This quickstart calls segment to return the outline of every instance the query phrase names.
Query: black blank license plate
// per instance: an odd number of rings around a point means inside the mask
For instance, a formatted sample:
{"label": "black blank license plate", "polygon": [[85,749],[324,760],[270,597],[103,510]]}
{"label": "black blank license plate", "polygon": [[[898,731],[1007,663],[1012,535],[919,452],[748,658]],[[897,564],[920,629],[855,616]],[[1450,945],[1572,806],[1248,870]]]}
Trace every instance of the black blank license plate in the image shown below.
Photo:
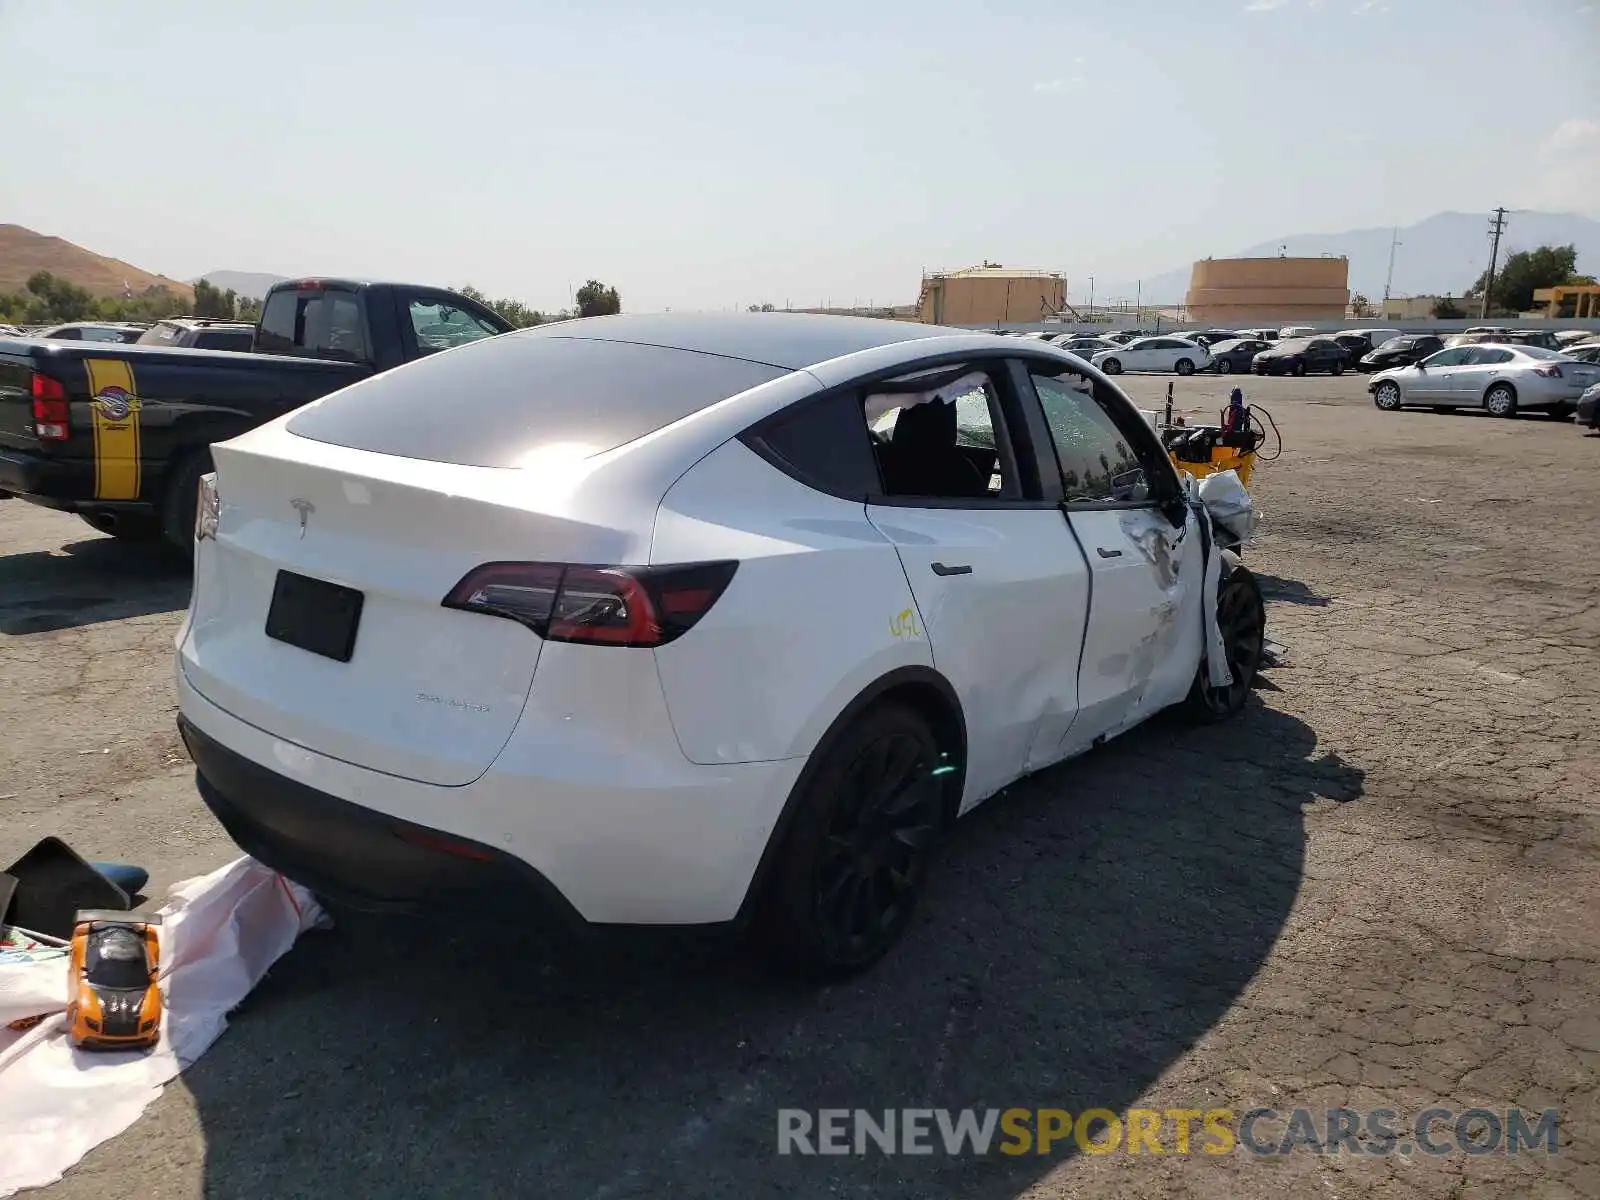
{"label": "black blank license plate", "polygon": [[351,661],[364,601],[364,593],[350,588],[286,571],[278,571],[265,629],[267,636],[340,662]]}

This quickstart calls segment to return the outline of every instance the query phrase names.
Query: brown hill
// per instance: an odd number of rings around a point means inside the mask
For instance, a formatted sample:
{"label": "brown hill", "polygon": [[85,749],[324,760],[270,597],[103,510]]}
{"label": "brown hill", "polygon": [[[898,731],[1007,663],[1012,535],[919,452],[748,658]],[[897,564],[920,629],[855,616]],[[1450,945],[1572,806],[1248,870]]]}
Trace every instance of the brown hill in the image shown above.
{"label": "brown hill", "polygon": [[121,297],[126,284],[136,296],[153,287],[164,287],[176,294],[192,301],[194,291],[190,285],[140,269],[120,260],[99,255],[60,238],[43,235],[18,225],[0,224],[0,292],[23,291],[27,279],[42,269],[86,289],[97,297]]}

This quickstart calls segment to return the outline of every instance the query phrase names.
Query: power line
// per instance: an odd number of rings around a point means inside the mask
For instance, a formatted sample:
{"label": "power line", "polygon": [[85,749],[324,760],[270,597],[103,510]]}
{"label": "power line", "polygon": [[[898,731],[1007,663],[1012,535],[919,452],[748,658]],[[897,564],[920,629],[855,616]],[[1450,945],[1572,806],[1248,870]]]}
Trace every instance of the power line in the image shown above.
{"label": "power line", "polygon": [[1497,264],[1499,244],[1506,224],[1507,208],[1499,207],[1493,210],[1494,216],[1490,223],[1490,229],[1492,236],[1490,260],[1480,307],[1480,319],[1487,318]]}

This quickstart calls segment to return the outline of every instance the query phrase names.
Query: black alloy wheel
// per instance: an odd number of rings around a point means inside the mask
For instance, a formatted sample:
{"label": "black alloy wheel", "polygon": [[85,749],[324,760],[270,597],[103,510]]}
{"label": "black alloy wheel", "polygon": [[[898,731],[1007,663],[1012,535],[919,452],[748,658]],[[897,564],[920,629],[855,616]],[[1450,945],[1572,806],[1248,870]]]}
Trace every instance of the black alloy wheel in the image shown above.
{"label": "black alloy wheel", "polygon": [[[1265,605],[1259,586],[1252,572],[1241,565],[1235,565],[1220,584],[1218,600],[1218,622],[1232,679],[1229,685],[1219,688],[1211,685],[1205,664],[1201,664],[1190,692],[1187,705],[1191,715],[1203,720],[1219,720],[1235,715],[1244,708],[1262,661],[1265,638]],[[1231,554],[1226,554],[1225,563],[1239,561]]]}
{"label": "black alloy wheel", "polygon": [[931,855],[945,821],[947,768],[928,723],[917,713],[894,703],[868,710],[824,753],[804,791],[774,887],[771,909],[775,948],[781,952],[783,965],[811,976],[838,977],[864,969],[884,954],[904,932],[926,882]]}

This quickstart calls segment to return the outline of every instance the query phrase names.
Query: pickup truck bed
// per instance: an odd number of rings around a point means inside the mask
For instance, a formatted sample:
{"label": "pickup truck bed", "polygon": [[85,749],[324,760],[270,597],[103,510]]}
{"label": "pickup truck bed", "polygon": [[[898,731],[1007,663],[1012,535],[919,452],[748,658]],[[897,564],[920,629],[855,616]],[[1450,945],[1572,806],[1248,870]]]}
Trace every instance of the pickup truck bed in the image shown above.
{"label": "pickup truck bed", "polygon": [[361,379],[464,340],[501,333],[510,328],[495,314],[466,298],[437,289],[351,281],[309,280],[278,285],[268,293],[253,353],[9,337],[0,337],[0,494],[79,514],[97,529],[132,541],[164,538],[178,547],[190,546],[197,482],[211,468],[210,447]]}
{"label": "pickup truck bed", "polygon": [[[204,449],[372,373],[360,364],[212,351],[159,349],[23,339],[0,339],[0,491],[18,494],[45,506],[100,516],[90,523],[114,533],[120,519],[148,527],[163,499],[171,471],[187,451]],[[65,441],[40,440],[35,433],[34,376],[58,383],[67,401],[71,434]]]}

